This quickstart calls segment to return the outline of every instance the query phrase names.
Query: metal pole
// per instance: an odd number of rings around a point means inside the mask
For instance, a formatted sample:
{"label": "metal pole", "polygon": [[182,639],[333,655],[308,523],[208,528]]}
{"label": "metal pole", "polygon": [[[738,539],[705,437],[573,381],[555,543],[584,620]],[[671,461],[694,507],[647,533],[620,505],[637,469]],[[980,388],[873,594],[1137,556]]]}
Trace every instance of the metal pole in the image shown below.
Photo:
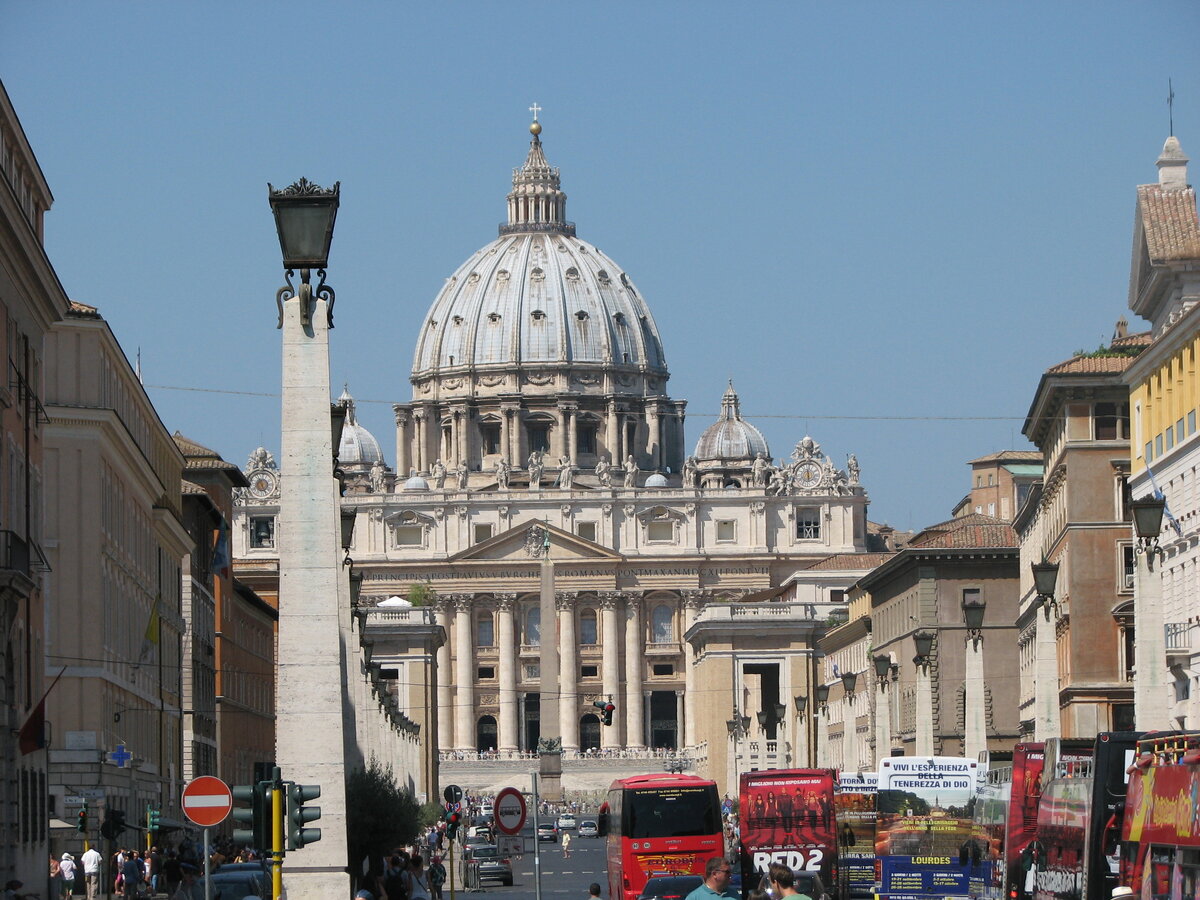
{"label": "metal pole", "polygon": [[454,838],[448,838],[449,867],[450,893],[451,900],[455,900],[455,872],[454,849]]}
{"label": "metal pole", "polygon": [[211,853],[210,834],[211,828],[205,827],[203,831],[204,874],[205,894],[205,900],[212,900],[212,886],[210,874],[211,865],[210,861]]}
{"label": "metal pole", "polygon": [[533,803],[533,820],[535,836],[534,846],[535,886],[535,900],[542,900],[541,879],[540,841],[538,836],[539,814],[538,773],[532,771],[531,776]]}
{"label": "metal pole", "polygon": [[272,782],[272,892],[273,900],[279,900],[282,896],[282,869],[284,853],[283,798],[283,788],[281,778],[281,771],[279,767],[273,767]]}

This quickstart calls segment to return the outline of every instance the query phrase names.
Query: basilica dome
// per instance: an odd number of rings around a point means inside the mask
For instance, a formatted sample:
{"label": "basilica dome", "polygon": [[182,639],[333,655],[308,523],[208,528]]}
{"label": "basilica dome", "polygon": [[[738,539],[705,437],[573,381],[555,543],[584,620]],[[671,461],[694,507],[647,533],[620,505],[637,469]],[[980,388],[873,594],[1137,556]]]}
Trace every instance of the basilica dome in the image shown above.
{"label": "basilica dome", "polygon": [[490,370],[577,368],[619,370],[667,375],[660,335],[647,305],[624,270],[606,254],[576,236],[574,223],[565,220],[566,194],[560,190],[559,171],[546,162],[537,129],[534,134],[525,164],[513,172],[513,190],[508,197],[508,222],[500,226],[499,237],[473,254],[449,277],[426,315],[417,343],[413,367],[413,381]]}
{"label": "basilica dome", "polygon": [[362,465],[369,467],[377,462],[384,463],[382,448],[376,438],[365,428],[357,422],[355,402],[347,387],[346,386],[336,402],[346,408],[346,416],[342,431],[338,454],[339,461],[343,466]]}
{"label": "basilica dome", "polygon": [[753,459],[759,452],[769,461],[771,456],[766,440],[758,429],[741,417],[739,398],[731,382],[722,398],[722,411],[718,420],[707,428],[701,435],[695,447],[694,454],[697,460]]}

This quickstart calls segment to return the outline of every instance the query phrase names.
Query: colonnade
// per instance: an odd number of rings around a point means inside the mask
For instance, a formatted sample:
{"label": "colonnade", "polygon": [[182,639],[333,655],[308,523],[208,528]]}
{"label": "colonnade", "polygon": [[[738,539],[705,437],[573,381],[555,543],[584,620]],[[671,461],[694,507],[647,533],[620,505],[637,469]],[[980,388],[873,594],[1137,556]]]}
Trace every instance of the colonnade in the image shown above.
{"label": "colonnade", "polygon": [[[530,668],[539,660],[531,644],[521,647],[525,635],[517,616],[537,606],[536,593],[444,594],[435,615],[451,639],[438,650],[439,748],[469,751],[477,750],[477,723],[482,715],[494,716],[497,724],[497,749],[501,754],[529,748],[522,739],[524,697],[556,690],[561,700],[563,750],[580,750],[580,718],[587,713],[600,714],[591,701],[611,699],[617,709],[612,727],[600,727],[601,749],[644,748],[651,742],[650,691],[647,681],[647,601],[640,595],[621,592],[556,592],[556,623],[539,623],[540,636],[557,637],[559,653],[557,679],[521,670],[522,664]],[[675,692],[677,744],[696,742],[690,694],[672,682],[652,687]],[[578,623],[581,610],[598,610],[596,644],[581,644]],[[477,613],[485,611],[492,615],[493,640],[477,647]],[[675,609],[684,613],[684,628],[694,622],[701,601],[687,596]],[[685,647],[673,662],[677,673],[691,684],[690,647]],[[595,660],[600,678],[581,678],[581,664]],[[494,678],[478,678],[477,666],[491,667],[494,661]]]}

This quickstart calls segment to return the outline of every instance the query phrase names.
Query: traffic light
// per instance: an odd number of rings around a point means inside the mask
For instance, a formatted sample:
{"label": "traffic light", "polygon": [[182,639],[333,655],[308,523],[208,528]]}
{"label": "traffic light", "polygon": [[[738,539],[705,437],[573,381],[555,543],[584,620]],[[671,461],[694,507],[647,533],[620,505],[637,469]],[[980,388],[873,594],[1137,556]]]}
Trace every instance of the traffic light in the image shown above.
{"label": "traffic light", "polygon": [[286,786],[286,805],[287,809],[286,826],[287,850],[296,850],[321,839],[321,828],[305,828],[308,823],[318,820],[321,815],[321,808],[317,806],[305,806],[307,801],[319,798],[321,794],[321,788],[316,785],[302,785],[288,782]]}
{"label": "traffic light", "polygon": [[272,816],[269,789],[269,782],[259,782],[252,785],[240,785],[232,787],[231,792],[235,803],[242,803],[247,805],[235,807],[232,811],[232,818],[244,827],[234,829],[232,836],[235,843],[243,846],[248,845],[258,850],[269,849],[272,845],[270,837]]}
{"label": "traffic light", "polygon": [[603,724],[607,726],[611,726],[616,707],[611,701],[593,701],[593,706],[601,710],[603,714],[602,719]]}
{"label": "traffic light", "polygon": [[82,834],[87,834],[88,828],[88,810],[86,802],[81,808],[78,814],[77,821],[77,831]]}
{"label": "traffic light", "polygon": [[126,829],[125,815],[124,811],[115,809],[108,809],[105,813],[105,817],[101,826],[101,833],[104,838],[111,840],[116,839]]}
{"label": "traffic light", "polygon": [[454,840],[461,821],[461,813],[453,807],[446,811],[444,819],[446,825],[445,832],[447,840]]}
{"label": "traffic light", "polygon": [[149,832],[159,832],[161,815],[160,811],[148,805],[147,810],[147,828]]}

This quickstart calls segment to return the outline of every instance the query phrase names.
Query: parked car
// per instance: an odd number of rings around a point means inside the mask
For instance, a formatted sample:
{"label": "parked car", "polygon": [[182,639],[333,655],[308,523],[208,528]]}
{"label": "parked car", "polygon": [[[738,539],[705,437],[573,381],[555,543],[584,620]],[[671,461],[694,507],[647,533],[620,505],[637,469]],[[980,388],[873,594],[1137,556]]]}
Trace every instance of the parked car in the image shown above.
{"label": "parked car", "polygon": [[576,828],[576,819],[574,815],[570,813],[563,813],[558,818],[556,823],[559,830],[568,830]]}
{"label": "parked car", "polygon": [[550,842],[557,843],[558,839],[558,833],[557,829],[553,824],[547,823],[537,825],[536,837],[538,842]]}
{"label": "parked car", "polygon": [[578,825],[578,832],[579,837],[598,837],[598,826],[595,821],[585,820]]}
{"label": "parked car", "polygon": [[497,847],[493,844],[470,846],[467,851],[467,859],[478,864],[480,879],[491,879],[500,880],[505,886],[513,886],[513,871],[510,859],[501,856]]}
{"label": "parked car", "polygon": [[[212,900],[243,900],[247,896],[264,897],[270,896],[270,882],[254,870],[215,872],[210,877],[212,892]],[[204,878],[197,881],[198,893],[204,890]]]}
{"label": "parked car", "polygon": [[703,884],[703,877],[699,875],[655,876],[648,880],[637,900],[682,900],[696,888]]}

